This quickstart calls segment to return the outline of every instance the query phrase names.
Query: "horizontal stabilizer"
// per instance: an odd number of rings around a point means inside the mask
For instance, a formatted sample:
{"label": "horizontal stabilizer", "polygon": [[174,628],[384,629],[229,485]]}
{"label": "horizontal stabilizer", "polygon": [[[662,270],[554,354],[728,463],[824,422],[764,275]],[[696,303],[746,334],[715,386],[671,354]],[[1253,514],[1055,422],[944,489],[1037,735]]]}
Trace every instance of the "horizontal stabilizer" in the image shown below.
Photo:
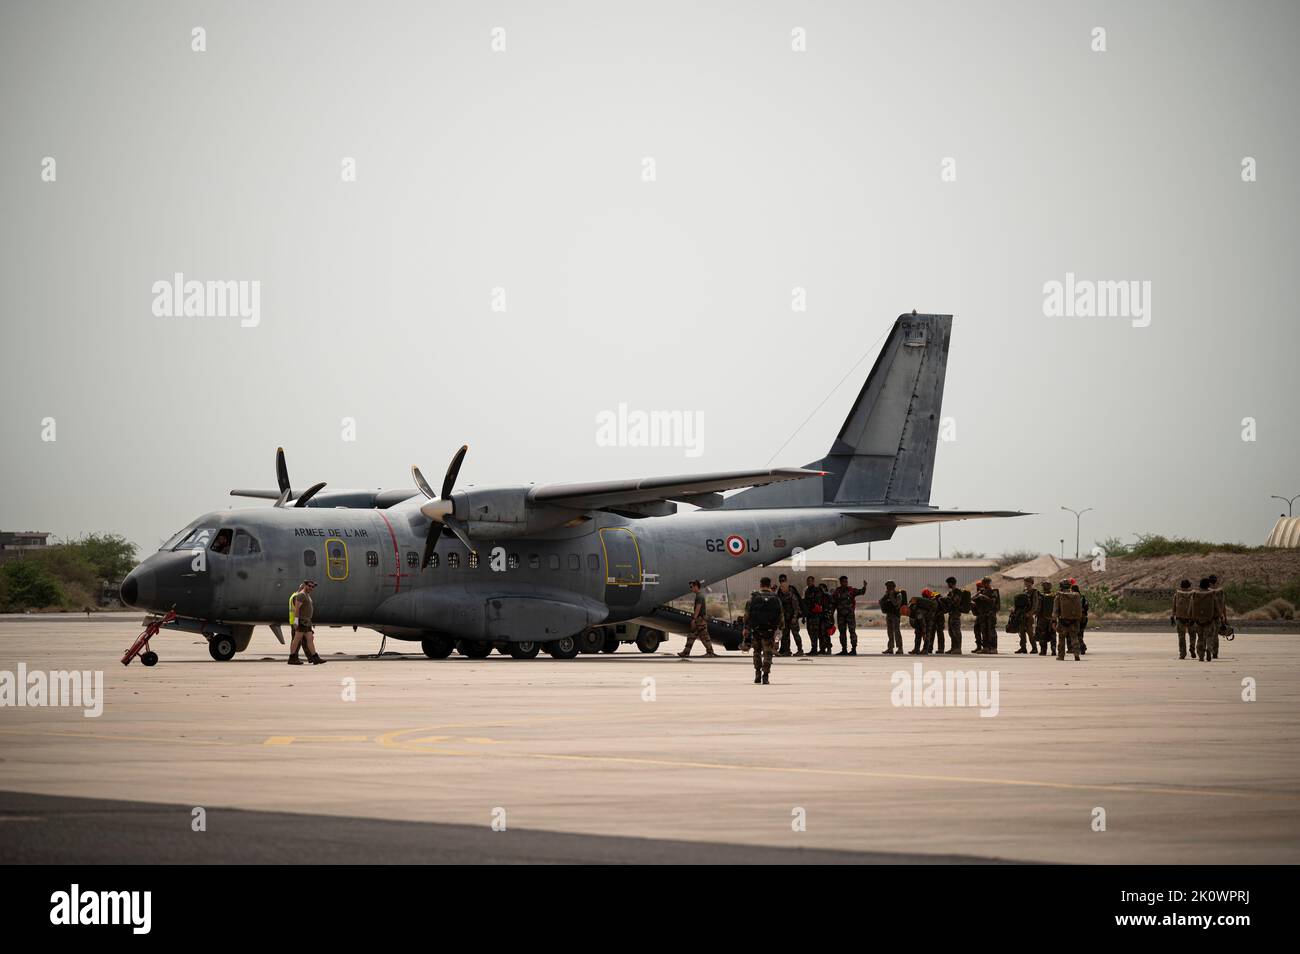
{"label": "horizontal stabilizer", "polygon": [[842,515],[868,522],[875,520],[891,526],[905,526],[983,518],[995,518],[1025,516],[1032,514],[1016,511],[954,510],[887,508],[841,510]]}

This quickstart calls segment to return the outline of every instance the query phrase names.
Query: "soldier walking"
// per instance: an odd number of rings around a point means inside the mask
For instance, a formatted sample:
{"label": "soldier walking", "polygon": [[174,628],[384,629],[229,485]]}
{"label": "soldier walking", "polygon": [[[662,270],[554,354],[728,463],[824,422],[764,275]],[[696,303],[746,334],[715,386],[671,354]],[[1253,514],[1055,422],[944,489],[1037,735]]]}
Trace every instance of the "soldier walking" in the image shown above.
{"label": "soldier walking", "polygon": [[891,655],[904,653],[901,635],[901,610],[907,603],[906,593],[897,589],[894,580],[886,580],[885,591],[878,602],[885,619],[887,634],[887,648],[882,654]]}
{"label": "soldier walking", "polygon": [[760,581],[760,589],[752,593],[745,609],[743,637],[752,643],[755,673],[754,684],[769,684],[771,666],[776,647],[776,635],[784,626],[781,601],[771,588],[771,578],[763,577]]}
{"label": "soldier walking", "polygon": [[[866,581],[864,580],[861,588],[854,588],[848,585],[848,576],[842,575],[838,579],[839,585],[831,594],[832,604],[835,610],[841,648],[839,655],[857,655],[858,637],[856,631],[856,597],[866,593]],[[851,650],[849,647],[851,638]]]}
{"label": "soldier walking", "polygon": [[716,657],[708,630],[706,607],[706,602],[701,590],[701,582],[697,580],[692,580],[689,585],[694,598],[692,615],[688,637],[684,649],[678,653],[679,657],[686,658],[690,656],[693,644],[698,639],[706,650],[706,657]]}
{"label": "soldier walking", "polygon": [[1217,598],[1211,588],[1209,579],[1205,578],[1199,581],[1199,588],[1192,594],[1192,617],[1197,629],[1197,660],[1208,662],[1213,661],[1215,644],[1218,640],[1218,615]]}
{"label": "soldier walking", "polygon": [[[1226,606],[1226,598],[1223,590],[1219,585],[1217,574],[1210,574],[1208,578],[1211,592],[1215,594],[1215,605],[1219,625],[1226,625],[1228,620]],[[1213,658],[1218,659],[1219,642],[1217,626],[1213,643]]]}

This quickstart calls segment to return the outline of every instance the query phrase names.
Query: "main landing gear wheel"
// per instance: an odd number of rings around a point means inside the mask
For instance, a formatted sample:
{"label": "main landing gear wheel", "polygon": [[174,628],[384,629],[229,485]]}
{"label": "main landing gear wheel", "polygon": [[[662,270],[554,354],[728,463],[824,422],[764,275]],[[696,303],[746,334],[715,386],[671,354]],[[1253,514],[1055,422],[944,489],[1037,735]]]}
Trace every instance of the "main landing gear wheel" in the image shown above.
{"label": "main landing gear wheel", "polygon": [[486,641],[468,640],[461,640],[459,650],[462,655],[472,659],[485,659],[491,652],[492,648],[491,643]]}
{"label": "main landing gear wheel", "polygon": [[427,637],[421,641],[421,646],[424,653],[429,659],[446,659],[454,649],[454,644],[452,640],[446,637],[439,636]]}
{"label": "main landing gear wheel", "polygon": [[657,631],[641,632],[636,639],[636,645],[640,652],[645,653],[653,653],[657,651],[664,638],[662,634]]}
{"label": "main landing gear wheel", "polygon": [[590,654],[601,652],[605,643],[605,633],[600,629],[592,627],[582,631],[576,639],[581,653]]}
{"label": "main landing gear wheel", "polygon": [[147,667],[151,667],[156,665],[159,659],[158,654],[150,650],[140,654],[140,659],[142,664]]}
{"label": "main landing gear wheel", "polygon": [[604,643],[601,649],[602,653],[613,653],[617,651],[621,642],[615,635],[606,635]]}
{"label": "main landing gear wheel", "polygon": [[554,659],[573,659],[579,654],[578,640],[571,636],[555,640],[546,645],[546,650]]}
{"label": "main landing gear wheel", "polygon": [[211,658],[222,662],[232,660],[236,652],[235,642],[232,636],[217,633],[209,638],[208,647]]}
{"label": "main landing gear wheel", "polygon": [[510,656],[516,659],[530,659],[534,658],[539,654],[541,647],[537,642],[526,641],[524,642],[512,642],[509,646],[509,652]]}

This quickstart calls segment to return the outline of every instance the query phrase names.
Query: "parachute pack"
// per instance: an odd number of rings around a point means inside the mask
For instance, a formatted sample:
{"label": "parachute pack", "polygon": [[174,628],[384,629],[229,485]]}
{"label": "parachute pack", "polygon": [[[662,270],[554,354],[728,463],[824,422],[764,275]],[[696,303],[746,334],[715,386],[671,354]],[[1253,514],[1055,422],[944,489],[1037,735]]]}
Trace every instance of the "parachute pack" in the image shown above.
{"label": "parachute pack", "polygon": [[781,610],[780,601],[776,594],[762,591],[757,591],[752,594],[749,609],[749,617],[746,622],[750,628],[775,629],[779,623],[781,616]]}

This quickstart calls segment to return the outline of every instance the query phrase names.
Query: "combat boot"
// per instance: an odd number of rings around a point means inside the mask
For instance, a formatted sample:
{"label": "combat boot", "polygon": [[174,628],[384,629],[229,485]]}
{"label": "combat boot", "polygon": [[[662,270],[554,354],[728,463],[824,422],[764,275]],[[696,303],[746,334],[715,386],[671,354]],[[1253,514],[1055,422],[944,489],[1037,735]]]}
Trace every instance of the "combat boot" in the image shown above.
{"label": "combat boot", "polygon": [[288,665],[295,665],[300,666],[304,664],[297,654],[291,654],[288,659]]}
{"label": "combat boot", "polygon": [[763,673],[761,678],[761,682],[764,686],[769,684],[769,673]]}
{"label": "combat boot", "polygon": [[317,654],[313,654],[308,657],[310,664],[316,665],[325,664],[327,661],[323,659]]}
{"label": "combat boot", "polygon": [[760,684],[762,680],[762,675],[760,672],[756,671],[754,679],[754,684]]}

